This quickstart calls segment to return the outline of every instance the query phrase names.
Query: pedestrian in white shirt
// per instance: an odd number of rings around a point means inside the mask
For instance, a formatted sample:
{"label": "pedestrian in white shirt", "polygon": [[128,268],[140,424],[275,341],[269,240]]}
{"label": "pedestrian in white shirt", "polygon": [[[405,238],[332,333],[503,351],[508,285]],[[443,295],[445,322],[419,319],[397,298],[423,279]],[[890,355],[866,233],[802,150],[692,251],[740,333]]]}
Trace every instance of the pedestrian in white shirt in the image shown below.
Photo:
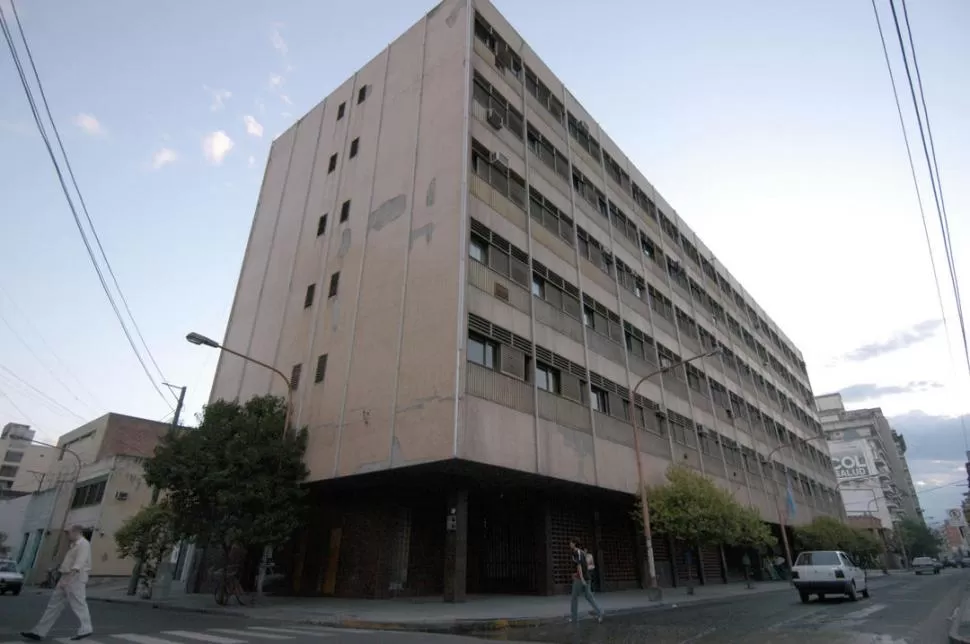
{"label": "pedestrian in white shirt", "polygon": [[86,601],[86,585],[91,567],[91,553],[89,541],[83,537],[83,527],[76,525],[71,527],[69,534],[70,546],[59,569],[61,575],[43,615],[33,630],[20,633],[26,640],[39,641],[45,638],[67,605],[81,622],[77,633],[70,640],[81,640],[91,635],[93,631],[89,610]]}

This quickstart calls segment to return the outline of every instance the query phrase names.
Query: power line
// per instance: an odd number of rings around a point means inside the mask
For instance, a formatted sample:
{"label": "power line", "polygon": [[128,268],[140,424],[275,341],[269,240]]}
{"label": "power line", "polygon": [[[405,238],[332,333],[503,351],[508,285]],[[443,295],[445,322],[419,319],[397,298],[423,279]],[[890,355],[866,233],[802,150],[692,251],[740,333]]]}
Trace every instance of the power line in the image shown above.
{"label": "power line", "polygon": [[22,385],[33,391],[44,400],[82,421],[87,422],[85,418],[25,380],[15,372],[4,365],[0,364],[0,371],[4,371],[11,377]]}
{"label": "power line", "polygon": [[1,388],[0,391],[0,396],[6,399],[14,409],[16,411],[30,424],[33,425],[35,424],[29,415],[21,409],[9,394],[5,393]]}
{"label": "power line", "polygon": [[[81,221],[49,138],[46,132],[12,36],[6,17],[0,8],[0,24],[36,124],[58,177],[60,184],[89,257],[111,306],[135,355],[158,395],[171,407],[171,404],[153,376],[133,339],[131,334],[108,286]],[[68,159],[50,110],[39,75],[33,63],[31,54],[17,14],[15,4],[11,1],[11,6],[34,73],[36,83],[53,131],[73,181],[73,176]],[[74,180],[74,184],[83,208],[83,198]],[[137,325],[132,317],[132,325],[137,329]],[[106,265],[108,260],[101,250]],[[146,345],[146,351],[155,362]],[[139,330],[138,336],[144,341]]]}

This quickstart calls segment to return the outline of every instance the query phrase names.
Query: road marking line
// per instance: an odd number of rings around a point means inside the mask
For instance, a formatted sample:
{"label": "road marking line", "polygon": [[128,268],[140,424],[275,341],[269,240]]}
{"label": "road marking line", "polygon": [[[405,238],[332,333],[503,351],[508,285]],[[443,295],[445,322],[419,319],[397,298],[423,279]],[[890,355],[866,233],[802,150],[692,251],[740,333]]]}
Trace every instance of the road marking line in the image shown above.
{"label": "road marking line", "polygon": [[849,613],[838,617],[839,620],[859,619],[863,619],[886,608],[888,605],[880,604],[875,604],[866,608]]}
{"label": "road marking line", "polygon": [[144,635],[129,633],[123,633],[119,634],[112,634],[110,637],[116,638],[133,642],[136,644],[179,644],[178,642]]}
{"label": "road marking line", "polygon": [[709,627],[709,628],[693,636],[686,639],[680,641],[679,644],[690,644],[699,640],[714,632],[716,629],[716,627]]}
{"label": "road marking line", "polygon": [[254,632],[250,630],[241,630],[217,628],[219,629],[208,629],[209,631],[232,635],[247,637],[253,637],[261,639],[276,640],[286,640],[293,639],[292,636],[267,633]]}
{"label": "road marking line", "polygon": [[215,644],[245,644],[245,640],[236,639],[196,632],[179,630],[172,630],[170,631],[164,631],[163,634],[170,635],[182,638]]}
{"label": "road marking line", "polygon": [[321,637],[333,637],[335,633],[326,631],[306,629],[308,630],[299,630],[290,628],[266,627],[252,626],[254,627],[247,627],[247,630],[265,631],[275,633],[286,633],[306,636],[307,635],[313,635]]}
{"label": "road marking line", "polygon": [[[72,640],[68,637],[63,638],[54,638],[59,642],[63,644],[73,644]],[[83,641],[87,644],[103,644],[97,640],[89,638],[85,638]],[[19,644],[23,644],[22,640]]]}

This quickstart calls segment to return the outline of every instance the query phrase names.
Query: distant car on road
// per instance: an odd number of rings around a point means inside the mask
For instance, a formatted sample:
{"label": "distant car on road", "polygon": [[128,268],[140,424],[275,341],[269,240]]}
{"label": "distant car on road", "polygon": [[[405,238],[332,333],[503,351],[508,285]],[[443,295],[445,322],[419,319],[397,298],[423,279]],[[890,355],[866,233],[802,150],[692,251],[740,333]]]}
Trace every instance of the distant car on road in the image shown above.
{"label": "distant car on road", "polygon": [[24,581],[23,575],[18,571],[14,560],[5,559],[0,561],[0,596],[9,591],[14,595],[19,595],[22,589]]}
{"label": "distant car on road", "polygon": [[912,560],[912,567],[915,574],[920,575],[926,573],[939,574],[942,568],[942,564],[938,561],[929,557],[918,557]]}
{"label": "distant car on road", "polygon": [[807,603],[813,593],[821,600],[827,595],[846,595],[851,601],[857,601],[859,594],[866,598],[870,597],[867,576],[865,570],[857,565],[844,551],[806,551],[800,553],[793,566],[792,573],[792,580],[803,603]]}

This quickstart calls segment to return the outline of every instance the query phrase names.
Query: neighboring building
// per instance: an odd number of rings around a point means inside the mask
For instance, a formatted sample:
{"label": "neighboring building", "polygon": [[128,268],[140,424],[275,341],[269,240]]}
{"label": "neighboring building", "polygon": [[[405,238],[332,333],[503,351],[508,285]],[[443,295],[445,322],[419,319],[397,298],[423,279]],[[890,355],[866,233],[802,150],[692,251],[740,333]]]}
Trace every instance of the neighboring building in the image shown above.
{"label": "neighboring building", "polygon": [[902,436],[892,429],[880,408],[845,410],[841,395],[837,393],[816,397],[816,403],[847,513],[852,515],[869,514],[877,516],[885,528],[892,529],[895,522],[904,517],[908,517],[923,521],[922,512],[905,457],[905,442]]}
{"label": "neighboring building", "polygon": [[92,543],[92,577],[129,575],[134,562],[118,558],[113,535],[126,519],[149,503],[151,492],[143,476],[143,464],[170,426],[165,423],[113,413],[109,413],[61,436],[57,443],[56,460],[45,481],[45,490],[34,494],[19,533],[22,537],[20,568],[29,572],[28,581],[34,584],[44,579],[48,569],[57,562],[66,550],[67,542],[62,531],[76,524],[86,528],[85,534]]}
{"label": "neighboring building", "polygon": [[0,534],[5,535],[6,539],[0,546],[7,549],[6,555],[0,549],[0,557],[14,557],[19,553],[23,540],[21,536],[21,529],[31,497],[28,493],[21,496],[10,498],[0,498]]}
{"label": "neighboring building", "polygon": [[29,426],[15,423],[7,423],[0,432],[0,499],[33,492],[39,490],[56,453],[52,448],[31,443],[34,439],[35,433]]}
{"label": "neighboring building", "polygon": [[[637,485],[631,414],[638,420],[647,483],[659,484],[671,463],[693,466],[777,523],[776,499],[790,480],[798,508],[793,523],[843,513],[828,455],[821,433],[802,355],[490,3],[483,0],[445,0],[272,143],[224,344],[292,375],[294,421],[310,428],[306,458],[318,511],[289,563],[296,592],[354,596],[438,594],[460,600],[466,592],[564,592],[572,575],[566,543],[574,534],[595,551],[606,590],[642,584],[643,548],[630,514]],[[237,399],[284,390],[269,370],[222,352],[210,399]],[[743,576],[740,552],[706,548],[694,557],[707,584]],[[685,550],[660,537],[653,540],[662,584],[685,576]],[[722,353],[644,382],[633,401],[629,389],[657,369],[718,347]],[[759,460],[771,454],[774,466],[762,468]]]}
{"label": "neighboring building", "polygon": [[850,515],[847,521],[848,525],[854,528],[867,531],[878,539],[883,544],[883,553],[880,563],[886,568],[896,569],[900,567],[901,555],[898,544],[893,531],[884,526],[878,517],[871,515]]}

